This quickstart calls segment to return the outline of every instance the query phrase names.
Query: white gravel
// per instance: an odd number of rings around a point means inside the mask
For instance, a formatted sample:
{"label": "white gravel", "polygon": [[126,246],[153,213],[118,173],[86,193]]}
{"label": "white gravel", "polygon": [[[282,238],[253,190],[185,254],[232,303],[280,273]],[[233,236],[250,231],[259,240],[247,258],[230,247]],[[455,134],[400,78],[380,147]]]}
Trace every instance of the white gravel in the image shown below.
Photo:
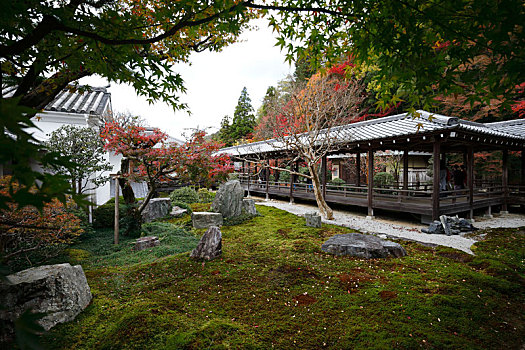
{"label": "white gravel", "polygon": [[[416,241],[450,247],[472,254],[471,246],[477,241],[473,239],[455,235],[456,236],[436,235],[422,233],[421,229],[429,226],[407,221],[395,220],[379,217],[372,219],[367,219],[365,215],[346,211],[334,210],[334,214],[335,220],[323,220],[323,222],[357,230],[364,233],[374,233],[397,237]],[[500,227],[509,228],[525,226],[525,215],[511,214],[507,214],[489,219],[476,218],[475,227],[480,228]],[[291,204],[288,202],[276,200],[258,201],[256,204],[270,206],[287,211],[293,214],[301,216],[308,212],[318,211],[316,205],[300,204]]]}

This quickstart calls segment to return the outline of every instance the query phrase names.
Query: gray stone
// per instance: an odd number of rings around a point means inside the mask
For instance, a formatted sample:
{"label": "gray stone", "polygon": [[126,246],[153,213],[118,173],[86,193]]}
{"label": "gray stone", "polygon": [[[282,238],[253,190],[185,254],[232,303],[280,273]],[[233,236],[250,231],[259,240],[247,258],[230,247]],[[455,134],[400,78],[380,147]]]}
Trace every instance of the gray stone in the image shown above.
{"label": "gray stone", "polygon": [[174,206],[171,210],[170,215],[174,217],[181,217],[185,215],[188,211],[187,209],[184,209],[177,206]]}
{"label": "gray stone", "polygon": [[45,330],[49,330],[57,324],[71,321],[83,310],[88,306],[92,297],[84,272],[80,265],[74,266],[66,264],[48,265],[32,268],[7,276],[8,283],[0,282],[0,304],[6,308],[0,308],[0,343],[7,341],[13,336],[13,323],[22,313],[28,310],[39,313],[46,313],[46,315],[37,321]]}
{"label": "gray stone", "polygon": [[193,227],[199,229],[204,228],[208,228],[212,226],[222,226],[223,222],[223,217],[221,213],[203,212],[192,212],[192,219]]}
{"label": "gray stone", "polygon": [[244,200],[243,198],[243,208],[244,212],[250,215],[255,216],[259,215],[259,214],[256,209],[255,205],[255,201],[253,199],[249,199],[245,198]]}
{"label": "gray stone", "polygon": [[244,191],[239,181],[237,180],[232,180],[227,182],[220,186],[217,192],[214,200],[211,207],[212,211],[216,212],[221,213],[224,218],[236,217],[242,215],[243,203]]}
{"label": "gray stone", "polygon": [[407,255],[407,253],[405,249],[398,243],[386,240],[382,240],[383,247],[386,248],[390,255],[397,258],[402,257]]}
{"label": "gray stone", "polygon": [[425,233],[432,234],[438,234],[457,235],[463,232],[469,232],[477,230],[472,224],[470,220],[464,219],[457,216],[453,217],[442,215],[440,217],[440,221],[435,221],[431,223],[427,229],[420,230]]}
{"label": "gray stone", "polygon": [[137,251],[143,250],[149,248],[155,247],[160,245],[160,242],[157,236],[147,236],[145,237],[141,237],[136,240],[134,249]]}
{"label": "gray stone", "polygon": [[161,218],[167,216],[170,212],[171,206],[171,202],[169,198],[152,198],[149,202],[142,213],[142,217],[145,222],[150,222],[156,219]]}
{"label": "gray stone", "polygon": [[311,227],[320,228],[321,226],[321,217],[318,213],[314,212],[309,212],[311,213],[305,213],[304,215],[306,219],[306,226]]}
{"label": "gray stone", "polygon": [[216,226],[211,226],[204,234],[198,244],[196,248],[191,252],[190,257],[194,259],[207,260],[212,260],[221,255],[222,253],[222,235],[220,229]]}
{"label": "gray stone", "polygon": [[406,252],[399,244],[381,239],[375,236],[356,233],[350,233],[348,234],[341,234],[331,237],[322,245],[321,250],[328,253],[336,255],[345,255],[368,259],[373,258],[385,258],[391,256],[398,257],[405,256]]}

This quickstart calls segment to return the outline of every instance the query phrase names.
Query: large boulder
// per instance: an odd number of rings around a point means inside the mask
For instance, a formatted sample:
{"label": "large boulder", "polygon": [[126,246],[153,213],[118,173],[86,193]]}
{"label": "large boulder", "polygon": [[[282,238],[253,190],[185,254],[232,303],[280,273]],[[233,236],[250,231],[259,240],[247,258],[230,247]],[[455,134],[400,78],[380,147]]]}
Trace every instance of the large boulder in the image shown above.
{"label": "large boulder", "polygon": [[223,222],[223,217],[221,213],[203,212],[192,212],[192,219],[193,227],[199,229],[204,228],[208,228],[212,226],[222,226]]}
{"label": "large boulder", "polygon": [[171,200],[168,198],[152,198],[146,206],[142,213],[142,217],[144,222],[150,222],[156,219],[161,218],[166,216],[170,213],[171,205]]}
{"label": "large boulder", "polygon": [[232,180],[227,182],[220,186],[217,192],[214,200],[211,207],[212,211],[216,212],[221,213],[224,218],[236,217],[242,215],[243,203],[244,191],[239,181],[237,180]]}
{"label": "large boulder", "polygon": [[325,252],[336,255],[345,255],[368,259],[375,258],[385,258],[391,256],[398,257],[405,256],[406,252],[402,246],[397,243],[381,239],[375,236],[356,233],[351,233],[347,234],[339,234],[329,238],[322,246],[321,249]]}
{"label": "large boulder", "polygon": [[191,252],[190,257],[195,259],[204,260],[210,260],[214,259],[222,254],[222,235],[220,229],[216,226],[212,226],[205,232],[198,244],[196,248]]}
{"label": "large boulder", "polygon": [[88,306],[92,297],[84,272],[80,265],[74,266],[66,264],[48,265],[32,268],[7,276],[8,283],[4,282],[0,283],[0,304],[5,308],[0,308],[0,329],[2,329],[0,343],[8,341],[13,336],[14,322],[24,311],[29,310],[38,313],[45,313],[46,315],[37,321],[45,330],[49,330],[57,324],[71,321],[83,310]]}

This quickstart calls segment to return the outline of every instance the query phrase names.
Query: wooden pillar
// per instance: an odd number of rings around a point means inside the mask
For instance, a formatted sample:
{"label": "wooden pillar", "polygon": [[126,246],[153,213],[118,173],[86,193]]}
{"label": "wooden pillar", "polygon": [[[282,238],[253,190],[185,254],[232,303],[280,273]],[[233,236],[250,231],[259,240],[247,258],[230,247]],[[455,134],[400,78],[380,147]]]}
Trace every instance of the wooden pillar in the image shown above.
{"label": "wooden pillar", "polygon": [[119,244],[119,186],[118,177],[114,177],[115,187],[115,192],[114,190],[115,198],[115,203],[114,220],[115,218],[114,227],[114,244]]}
{"label": "wooden pillar", "polygon": [[508,149],[507,151],[506,149],[502,151],[502,178],[503,196],[503,200],[502,211],[507,212],[508,208],[507,204],[508,200],[509,191],[508,186]]}
{"label": "wooden pillar", "polygon": [[267,166],[265,170],[265,182],[266,200],[269,200],[269,185],[270,167],[270,162],[271,161],[267,160]]}
{"label": "wooden pillar", "polygon": [[[290,174],[290,186],[289,190],[290,204],[292,204],[294,203],[293,192],[293,182],[294,176],[291,172]],[[294,171],[295,169],[295,163],[292,163],[290,166],[291,171]]]}
{"label": "wooden pillar", "polygon": [[361,154],[359,151],[356,155],[356,186],[358,186],[359,187],[361,182],[360,179],[361,171],[360,173],[361,167]]}
{"label": "wooden pillar", "polygon": [[374,180],[373,182],[374,170],[374,152],[371,148],[368,152],[368,165],[367,163],[368,171],[368,189],[367,193],[368,207],[368,217],[373,218],[374,214],[373,209],[373,188]]}
{"label": "wooden pillar", "polygon": [[432,204],[432,220],[437,220],[439,217],[440,193],[440,164],[441,144],[441,140],[434,140],[433,149],[433,181]]}
{"label": "wooden pillar", "polygon": [[248,162],[247,167],[247,197],[250,197],[250,165]]}
{"label": "wooden pillar", "polygon": [[[405,149],[403,152],[403,190],[408,190],[408,149]],[[407,196],[408,194],[409,193],[405,192],[404,195]]]}
{"label": "wooden pillar", "polygon": [[326,197],[327,171],[327,158],[325,154],[322,158],[321,166],[322,184],[322,195],[324,200],[326,201]]}
{"label": "wooden pillar", "polygon": [[473,148],[469,147],[467,151],[467,183],[469,194],[468,196],[469,200],[469,215],[470,219],[473,219],[473,207],[474,185],[474,155]]}

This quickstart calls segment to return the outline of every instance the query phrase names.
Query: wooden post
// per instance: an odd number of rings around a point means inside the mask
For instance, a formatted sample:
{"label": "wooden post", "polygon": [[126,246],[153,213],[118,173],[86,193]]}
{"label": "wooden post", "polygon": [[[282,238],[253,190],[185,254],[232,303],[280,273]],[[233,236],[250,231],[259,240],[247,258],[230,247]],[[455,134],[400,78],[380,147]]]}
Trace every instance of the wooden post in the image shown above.
{"label": "wooden post", "polygon": [[322,158],[321,164],[322,180],[322,195],[324,200],[326,201],[326,197],[327,171],[327,157],[325,154]]}
{"label": "wooden post", "polygon": [[508,185],[508,151],[509,150],[505,149],[502,152],[502,179],[503,195],[503,199],[502,212],[507,212],[508,214],[508,207],[507,205],[509,192]]}
{"label": "wooden post", "polygon": [[[290,185],[289,194],[290,200],[290,204],[292,204],[294,203],[293,192],[293,182],[294,176],[291,172],[290,175],[290,182],[289,180]],[[295,169],[295,163],[292,163],[290,166],[291,171],[294,171]]]}
{"label": "wooden post", "polygon": [[368,205],[368,217],[366,218],[373,218],[374,214],[373,209],[373,185],[374,183],[373,179],[374,173],[374,151],[371,149],[369,149],[368,154],[368,191],[367,195]]}
{"label": "wooden post", "polygon": [[[403,153],[403,190],[407,191],[408,189],[408,149],[405,149]],[[404,192],[404,196],[408,196],[408,192]]]}
{"label": "wooden post", "polygon": [[433,182],[432,205],[432,220],[437,220],[439,217],[440,192],[440,162],[441,144],[440,140],[434,140],[433,149]]}
{"label": "wooden post", "polygon": [[115,188],[114,192],[115,196],[115,211],[114,234],[114,244],[119,244],[119,185],[118,178],[116,175],[114,178],[115,184]]}
{"label": "wooden post", "polygon": [[248,162],[247,171],[247,196],[249,199],[250,195],[250,179],[251,181],[250,176],[250,165]]}
{"label": "wooden post", "polygon": [[470,219],[473,219],[473,206],[474,184],[474,155],[473,148],[469,147],[467,151],[467,184],[469,192],[469,215]]}
{"label": "wooden post", "polygon": [[266,170],[265,179],[266,185],[265,183],[266,189],[265,187],[266,195],[266,200],[269,200],[269,185],[270,167],[270,162],[271,161],[267,160],[267,166]]}
{"label": "wooden post", "polygon": [[360,171],[361,165],[361,154],[359,151],[356,155],[356,186],[359,187],[360,185],[360,175],[361,175]]}

